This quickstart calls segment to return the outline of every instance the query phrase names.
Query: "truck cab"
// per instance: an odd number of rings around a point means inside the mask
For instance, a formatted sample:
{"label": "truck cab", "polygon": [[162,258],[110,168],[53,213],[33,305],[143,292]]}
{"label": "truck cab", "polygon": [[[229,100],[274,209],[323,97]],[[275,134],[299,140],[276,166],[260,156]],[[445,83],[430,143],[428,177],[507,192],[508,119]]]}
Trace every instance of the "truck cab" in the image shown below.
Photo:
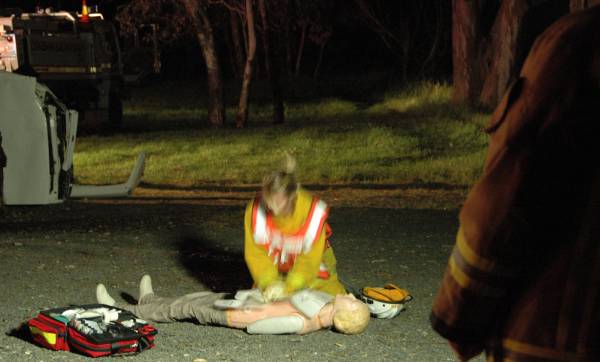
{"label": "truck cab", "polygon": [[0,17],[0,70],[32,76],[49,87],[68,107],[77,110],[80,115],[80,125],[83,129],[100,130],[119,127],[122,121],[122,99],[124,87],[123,67],[117,34],[113,25],[104,19],[101,13],[92,13],[84,18],[79,14],[65,11],[55,12],[48,10],[37,13],[14,13],[9,16]]}

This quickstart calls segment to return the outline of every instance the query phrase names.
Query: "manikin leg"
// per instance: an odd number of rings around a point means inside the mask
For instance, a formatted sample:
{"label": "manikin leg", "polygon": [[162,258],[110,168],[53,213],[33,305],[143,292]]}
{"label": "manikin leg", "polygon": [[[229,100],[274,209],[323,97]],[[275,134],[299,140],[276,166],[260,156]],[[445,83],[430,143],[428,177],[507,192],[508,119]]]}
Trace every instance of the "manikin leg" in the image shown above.
{"label": "manikin leg", "polygon": [[116,306],[116,307],[127,310],[133,313],[137,316],[145,320],[157,322],[170,322],[186,320],[195,320],[201,324],[214,324],[227,326],[227,317],[226,313],[213,307],[215,301],[225,298],[226,293],[214,293],[209,291],[205,291],[188,294],[177,298],[162,298],[155,295],[152,289],[150,277],[145,274],[140,283],[140,297],[137,305],[116,304],[114,300],[108,293],[104,285],[100,284],[97,287],[97,298],[99,303]]}

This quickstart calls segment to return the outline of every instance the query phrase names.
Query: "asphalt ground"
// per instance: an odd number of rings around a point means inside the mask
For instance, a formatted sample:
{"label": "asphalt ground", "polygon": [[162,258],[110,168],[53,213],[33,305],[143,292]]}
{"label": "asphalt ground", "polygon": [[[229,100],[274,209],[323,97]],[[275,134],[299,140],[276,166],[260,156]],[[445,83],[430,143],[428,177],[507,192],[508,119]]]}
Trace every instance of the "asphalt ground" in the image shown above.
{"label": "asphalt ground", "polygon": [[[174,296],[200,290],[229,291],[249,288],[250,280],[242,258],[244,204],[249,191],[241,192],[222,192],[217,195],[174,196],[170,197],[146,191],[135,197],[123,200],[71,201],[63,204],[31,207],[0,207],[0,280],[2,284],[0,319],[4,332],[0,337],[0,361],[19,361],[90,360],[74,353],[49,351],[31,343],[22,323],[35,316],[39,310],[76,304],[95,303],[95,285],[102,281],[118,301],[134,301],[137,296],[137,283],[144,272],[152,275],[156,294]],[[340,198],[339,190],[318,191],[327,200],[332,200],[329,221],[333,229],[332,243],[338,260],[338,270],[341,277],[355,286],[381,286],[390,282],[408,290],[414,298],[400,315],[390,320],[371,319],[369,326],[362,334],[349,336],[325,330],[303,336],[293,335],[268,336],[250,335],[241,330],[187,323],[157,324],[156,347],[139,354],[121,357],[126,360],[146,361],[456,361],[446,342],[429,327],[428,318],[432,300],[440,282],[457,230],[457,206],[453,207],[466,190],[447,191],[454,196],[441,203],[433,202],[417,192],[403,199],[392,191],[374,190],[359,192],[363,197]]]}

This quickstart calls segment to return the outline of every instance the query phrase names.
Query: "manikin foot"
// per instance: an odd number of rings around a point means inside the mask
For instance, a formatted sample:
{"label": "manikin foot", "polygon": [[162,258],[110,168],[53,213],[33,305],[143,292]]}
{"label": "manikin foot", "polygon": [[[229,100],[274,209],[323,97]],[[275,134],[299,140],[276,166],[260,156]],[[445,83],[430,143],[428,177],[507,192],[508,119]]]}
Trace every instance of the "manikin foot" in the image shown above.
{"label": "manikin foot", "polygon": [[108,294],[106,287],[102,284],[98,284],[96,290],[96,298],[98,303],[107,305],[112,306],[116,305],[115,304],[115,300]]}
{"label": "manikin foot", "polygon": [[149,295],[154,294],[154,290],[153,292],[151,277],[147,274],[144,274],[140,281],[139,288],[139,297],[138,301],[142,300]]}

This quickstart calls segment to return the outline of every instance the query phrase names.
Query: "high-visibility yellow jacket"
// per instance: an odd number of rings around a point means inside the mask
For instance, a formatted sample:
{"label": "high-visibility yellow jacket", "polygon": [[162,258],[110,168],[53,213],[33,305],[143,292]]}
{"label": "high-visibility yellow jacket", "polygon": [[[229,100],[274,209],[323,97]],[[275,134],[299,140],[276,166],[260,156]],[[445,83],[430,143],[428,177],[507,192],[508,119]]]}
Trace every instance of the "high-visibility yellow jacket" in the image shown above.
{"label": "high-visibility yellow jacket", "polygon": [[290,215],[282,216],[275,216],[268,212],[260,195],[248,203],[245,214],[245,259],[253,280],[259,288],[264,289],[270,284],[279,280],[285,280],[287,293],[306,288],[311,288],[323,291],[333,295],[345,293],[345,289],[338,280],[336,268],[336,259],[327,238],[330,233],[330,229],[326,221],[328,210],[326,204],[305,190],[299,189],[293,211]]}

